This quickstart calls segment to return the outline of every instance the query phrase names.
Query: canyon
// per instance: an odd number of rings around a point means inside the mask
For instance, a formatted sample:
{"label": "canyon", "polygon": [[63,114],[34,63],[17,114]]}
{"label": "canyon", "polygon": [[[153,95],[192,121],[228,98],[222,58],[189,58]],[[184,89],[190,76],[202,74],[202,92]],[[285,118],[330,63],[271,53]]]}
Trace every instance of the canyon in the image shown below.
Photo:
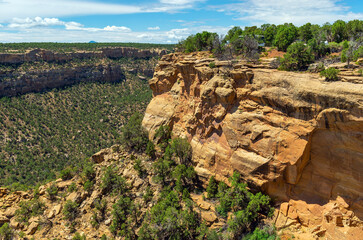
{"label": "canyon", "polygon": [[272,197],[279,207],[274,222],[279,229],[290,226],[299,227],[307,227],[330,239],[356,239],[362,233],[363,201],[363,84],[350,82],[327,82],[317,74],[286,72],[276,70],[262,65],[256,66],[244,60],[219,61],[206,53],[181,54],[173,53],[162,57],[149,84],[153,92],[153,98],[146,110],[143,125],[149,132],[150,139],[154,139],[155,132],[161,125],[168,125],[172,130],[174,136],[187,138],[193,149],[193,159],[197,173],[206,183],[212,175],[218,180],[227,182],[234,170],[240,172],[252,190],[260,190]]}
{"label": "canyon", "polygon": [[[41,49],[37,49],[29,50],[24,53],[0,53],[0,65],[3,69],[0,69],[0,97],[7,96],[13,96],[33,92],[39,92],[48,89],[57,88],[71,85],[82,82],[117,82],[125,80],[125,76],[124,71],[129,71],[134,74],[151,77],[153,72],[153,67],[138,66],[137,68],[124,69],[126,68],[121,64],[114,61],[121,59],[146,60],[159,57],[166,54],[166,50],[152,49],[140,49],[128,47],[118,47],[116,48],[102,48],[96,51],[79,51],[62,53]],[[24,64],[30,65],[19,69]]]}

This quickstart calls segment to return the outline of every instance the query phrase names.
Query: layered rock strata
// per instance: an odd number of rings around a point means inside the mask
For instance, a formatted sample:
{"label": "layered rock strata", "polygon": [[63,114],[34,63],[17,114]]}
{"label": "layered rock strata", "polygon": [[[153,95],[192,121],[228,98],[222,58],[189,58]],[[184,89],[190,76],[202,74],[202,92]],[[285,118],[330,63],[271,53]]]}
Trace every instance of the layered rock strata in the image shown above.
{"label": "layered rock strata", "polygon": [[[39,49],[32,50],[22,54],[10,53],[4,53],[0,54],[0,97],[7,96],[12,96],[32,92],[38,92],[47,89],[62,87],[86,81],[113,82],[118,82],[125,79],[124,70],[132,74],[141,74],[140,79],[144,76],[151,77],[153,72],[153,61],[149,59],[164,55],[167,50],[142,50],[134,48],[123,48],[103,48],[98,51],[92,52],[80,52],[60,53]],[[150,64],[141,65],[139,64],[132,64],[132,61],[140,60],[149,61]],[[123,64],[113,60],[117,60],[122,58],[129,59],[128,64]],[[42,66],[42,64],[49,65],[49,67]],[[131,64],[132,68],[126,67]]]}
{"label": "layered rock strata", "polygon": [[251,188],[262,190],[277,201],[302,200],[309,204],[317,204],[321,206],[333,199],[342,198],[361,220],[363,215],[363,85],[345,82],[325,82],[318,74],[285,72],[272,69],[251,68],[241,61],[220,61],[209,57],[209,53],[197,53],[186,55],[176,53],[163,56],[158,64],[153,79],[149,81],[153,94],[153,98],[147,109],[142,125],[149,131],[151,140],[160,125],[169,125],[173,130],[174,135],[188,138],[193,149],[193,159],[198,175],[206,181],[214,174],[218,179],[226,181],[233,171],[240,171]]}
{"label": "layered rock strata", "polygon": [[21,64],[25,62],[34,62],[38,61],[53,62],[67,62],[76,59],[104,58],[118,59],[119,58],[142,58],[159,57],[166,54],[166,50],[152,49],[141,49],[126,47],[118,47],[116,48],[101,48],[96,51],[84,51],[61,53],[51,51],[42,49],[36,49],[29,51],[25,53],[0,53],[0,64]]}
{"label": "layered rock strata", "polygon": [[119,82],[124,80],[125,76],[124,72],[119,65],[112,64],[100,65],[92,65],[68,68],[54,69],[43,71],[39,71],[35,70],[24,73],[10,74],[0,74],[0,77],[7,77],[11,79],[10,81],[4,81],[0,82],[0,97],[7,96],[13,96],[19,94],[24,94],[30,92],[38,92],[43,90],[67,86],[83,82],[93,82],[97,81],[102,82]]}

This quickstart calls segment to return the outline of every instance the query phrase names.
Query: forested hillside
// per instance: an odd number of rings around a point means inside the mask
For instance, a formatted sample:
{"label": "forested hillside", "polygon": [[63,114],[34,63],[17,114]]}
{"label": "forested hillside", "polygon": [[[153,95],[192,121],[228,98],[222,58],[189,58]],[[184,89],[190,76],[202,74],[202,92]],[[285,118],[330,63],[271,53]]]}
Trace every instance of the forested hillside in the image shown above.
{"label": "forested hillside", "polygon": [[14,183],[18,186],[22,184],[31,185],[56,177],[56,172],[62,170],[65,166],[76,165],[99,150],[115,144],[120,133],[120,128],[128,117],[136,111],[143,112],[152,96],[146,80],[141,80],[135,75],[127,74],[127,81],[120,83],[83,83],[62,89],[56,89],[43,93],[35,93],[9,98],[5,97],[0,99],[0,185],[10,185]]}

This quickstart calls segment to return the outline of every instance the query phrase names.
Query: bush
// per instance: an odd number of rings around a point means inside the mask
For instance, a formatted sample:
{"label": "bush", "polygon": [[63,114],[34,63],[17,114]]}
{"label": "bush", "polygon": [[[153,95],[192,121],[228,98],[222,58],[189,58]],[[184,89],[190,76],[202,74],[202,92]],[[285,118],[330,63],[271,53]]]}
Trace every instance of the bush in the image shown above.
{"label": "bush", "polygon": [[175,138],[171,143],[171,145],[170,145],[172,153],[179,159],[179,163],[181,164],[190,165],[192,157],[192,149],[187,139],[185,138]]}
{"label": "bush", "polygon": [[76,183],[74,182],[72,182],[70,186],[68,188],[68,192],[75,192],[77,189]]}
{"label": "bush", "polygon": [[247,240],[276,240],[280,238],[277,236],[274,228],[269,228],[271,229],[266,228],[260,229],[261,228],[256,228],[253,232],[253,233],[247,235],[244,239]]}
{"label": "bush", "polygon": [[213,69],[213,68],[217,67],[216,66],[215,62],[210,62],[209,65],[209,67]]}
{"label": "bush", "polygon": [[8,223],[4,223],[0,228],[0,239],[5,240],[12,240],[14,237],[14,232],[11,228]]}
{"label": "bush", "polygon": [[34,200],[27,201],[23,201],[19,203],[19,207],[21,207],[15,211],[15,216],[17,221],[20,222],[24,223],[28,223],[28,221],[31,217],[43,214],[43,213],[45,209],[45,204],[37,199],[32,199]]}
{"label": "bush", "polygon": [[152,207],[149,213],[144,219],[142,226],[139,232],[139,239],[195,239],[198,235],[198,229],[200,225],[200,217],[193,209],[191,201],[185,201],[185,207],[183,208],[179,201],[178,193],[174,191],[169,192],[164,192],[158,203]]}
{"label": "bush", "polygon": [[288,47],[287,52],[284,56],[284,58],[280,59],[281,64],[280,69],[285,70],[293,71],[300,70],[306,70],[309,64],[313,62],[314,58],[314,55],[313,55],[309,46],[305,46],[302,42],[297,42],[292,44]]}
{"label": "bush", "polygon": [[218,186],[217,181],[216,181],[214,176],[211,176],[211,177],[208,184],[206,191],[207,191],[207,197],[210,198],[215,198],[217,196],[218,190]]}
{"label": "bush", "polygon": [[96,176],[96,175],[93,164],[92,162],[86,161],[83,166],[82,173],[82,177],[86,180],[93,181]]}
{"label": "bush", "polygon": [[52,183],[50,187],[46,189],[47,194],[50,200],[52,200],[52,201],[56,199],[58,192],[58,188],[56,184],[54,183]]}
{"label": "bush", "polygon": [[121,142],[128,148],[132,150],[141,151],[145,151],[147,145],[149,140],[148,139],[148,135],[141,125],[143,117],[140,113],[134,113],[130,118],[128,122],[122,129]]}
{"label": "bush", "polygon": [[78,205],[77,203],[70,200],[67,200],[63,208],[62,212],[64,216],[64,219],[69,221],[71,222],[77,218],[78,214]]}
{"label": "bush", "polygon": [[156,152],[154,143],[151,141],[149,141],[147,145],[145,153],[152,159],[155,159],[155,154]]}
{"label": "bush", "polygon": [[123,177],[116,174],[112,166],[109,166],[104,172],[103,176],[101,180],[101,184],[100,186],[102,190],[103,193],[106,194],[111,192],[117,194],[124,194],[128,191],[126,181]]}
{"label": "bush", "polygon": [[169,144],[169,140],[171,139],[171,131],[169,127],[170,126],[163,126],[163,125],[159,127],[159,128],[155,133],[155,138],[157,143],[164,152],[166,148]]}
{"label": "bush", "polygon": [[178,192],[183,193],[183,189],[185,188],[191,190],[194,185],[195,180],[196,182],[197,176],[197,175],[192,166],[188,167],[186,165],[182,164],[176,166],[172,173],[175,183],[175,188]]}
{"label": "bush", "polygon": [[86,240],[86,238],[84,234],[81,235],[80,233],[76,232],[72,239],[73,240]]}
{"label": "bush", "polygon": [[153,196],[153,192],[149,186],[148,185],[143,195],[143,199],[145,203],[147,203],[152,200]]}
{"label": "bush", "polygon": [[91,192],[94,186],[94,182],[89,180],[88,180],[84,183],[83,188],[86,192]]}
{"label": "bush", "polygon": [[69,179],[73,178],[74,174],[74,172],[72,168],[68,167],[64,169],[60,172],[60,178],[65,181],[65,180],[69,180]]}
{"label": "bush", "polygon": [[135,237],[135,233],[132,227],[132,226],[136,221],[137,220],[135,215],[136,211],[136,208],[134,204],[130,198],[121,196],[119,200],[113,205],[112,218],[113,218],[110,227],[111,232],[115,235],[118,235],[126,238],[127,239],[134,239]]}
{"label": "bush", "polygon": [[139,177],[142,178],[147,174],[147,173],[142,164],[142,161],[140,159],[136,159],[134,163],[134,168],[137,172]]}
{"label": "bush", "polygon": [[338,73],[340,72],[339,70],[332,67],[330,67],[320,72],[320,74],[321,76],[326,78],[326,81],[337,81],[338,79]]}

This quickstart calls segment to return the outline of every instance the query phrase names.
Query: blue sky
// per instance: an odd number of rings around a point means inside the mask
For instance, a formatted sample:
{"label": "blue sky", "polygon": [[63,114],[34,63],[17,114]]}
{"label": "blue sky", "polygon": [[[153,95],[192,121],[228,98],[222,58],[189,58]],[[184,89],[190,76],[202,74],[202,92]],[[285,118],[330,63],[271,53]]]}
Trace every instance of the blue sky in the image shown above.
{"label": "blue sky", "polygon": [[209,0],[154,0],[150,1],[140,0],[127,1],[117,0],[0,0],[0,42],[88,42],[92,40],[100,42],[138,42],[161,43],[175,43],[191,34],[205,30],[225,34],[233,26],[245,26],[260,25],[264,23],[270,23],[279,24],[287,22],[291,22],[299,26],[307,22],[322,24],[326,22],[333,22],[339,19],[347,21],[354,19],[363,19],[363,1],[359,0],[342,1],[338,0],[227,0],[223,1]]}

